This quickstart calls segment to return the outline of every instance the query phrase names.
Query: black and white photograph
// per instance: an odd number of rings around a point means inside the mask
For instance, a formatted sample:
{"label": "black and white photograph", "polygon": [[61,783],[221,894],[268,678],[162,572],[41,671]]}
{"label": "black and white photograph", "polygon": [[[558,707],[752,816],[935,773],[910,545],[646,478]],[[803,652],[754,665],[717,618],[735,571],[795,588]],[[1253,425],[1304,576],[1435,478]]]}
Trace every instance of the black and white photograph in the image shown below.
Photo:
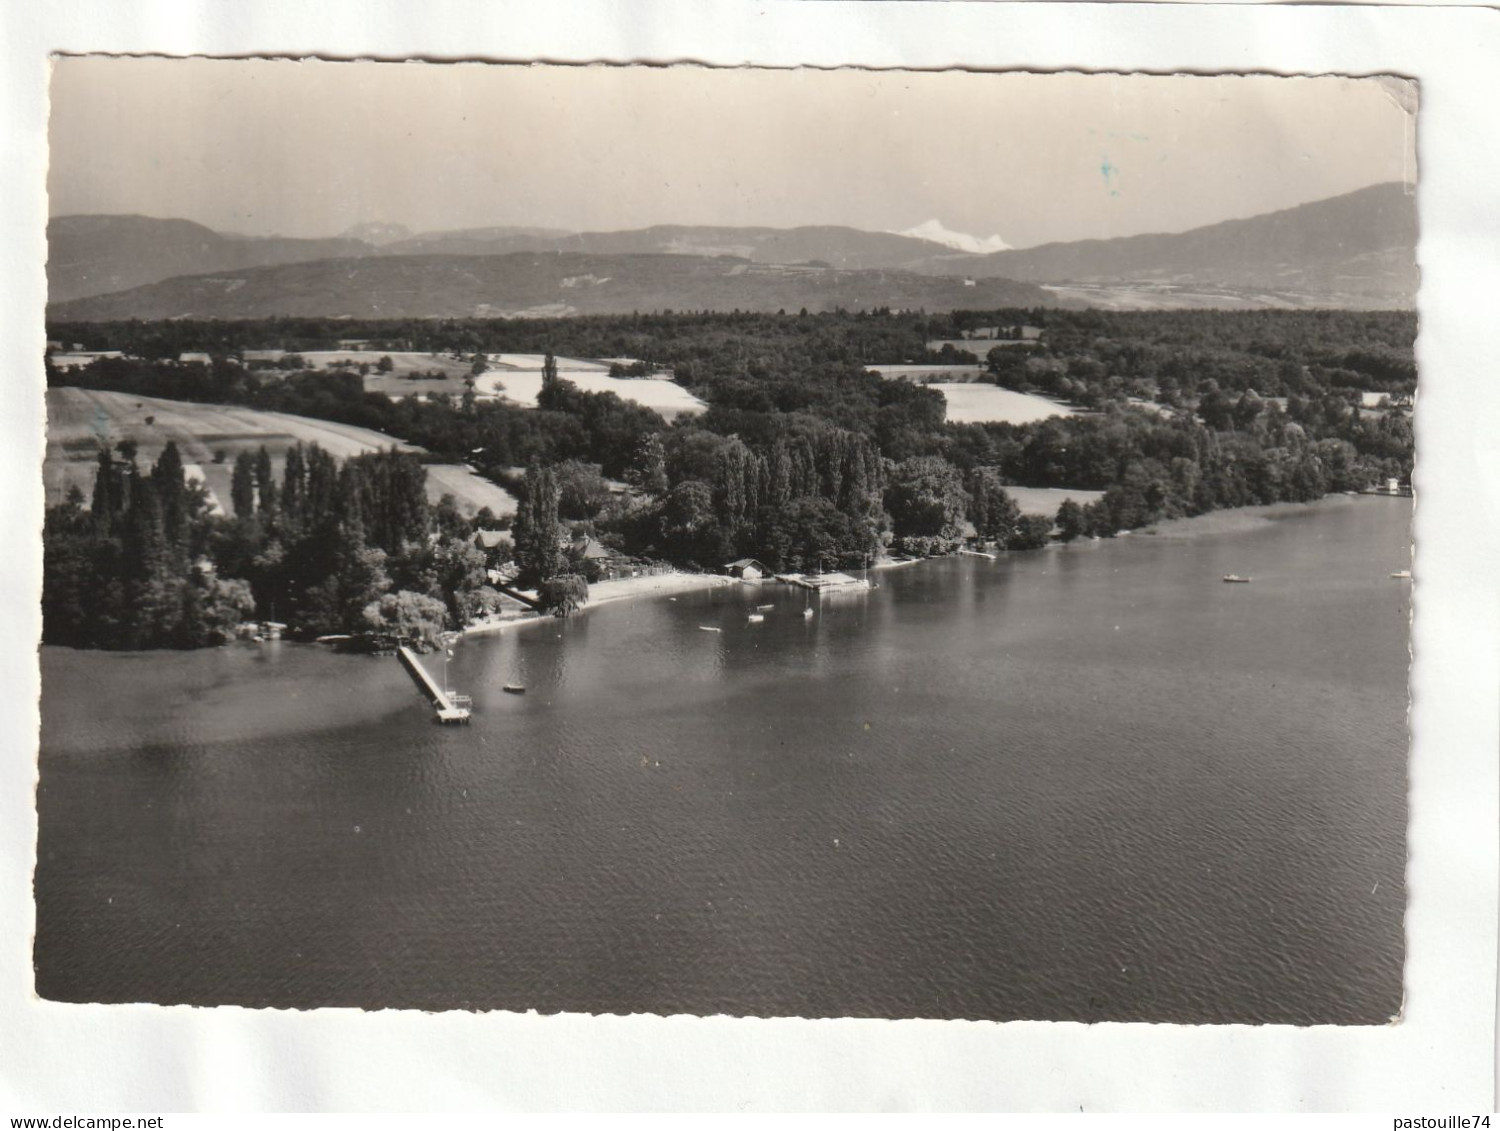
{"label": "black and white photograph", "polygon": [[607,66],[77,56],[52,61],[48,172],[45,513],[34,959],[36,994],[50,1002],[704,1016],[1384,1026],[1403,1015],[1415,403],[1419,86],[1403,78]]}

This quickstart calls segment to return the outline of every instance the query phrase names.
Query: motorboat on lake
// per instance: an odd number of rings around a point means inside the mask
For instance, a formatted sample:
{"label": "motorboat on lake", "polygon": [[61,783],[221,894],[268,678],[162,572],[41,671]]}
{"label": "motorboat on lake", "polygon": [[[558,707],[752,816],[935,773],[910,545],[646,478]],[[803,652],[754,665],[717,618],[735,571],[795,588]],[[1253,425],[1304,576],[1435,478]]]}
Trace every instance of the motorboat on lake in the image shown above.
{"label": "motorboat on lake", "polygon": [[1243,577],[1236,574],[1230,574],[1223,577],[1223,582],[1228,583],[1247,584],[1253,580],[1249,577]]}

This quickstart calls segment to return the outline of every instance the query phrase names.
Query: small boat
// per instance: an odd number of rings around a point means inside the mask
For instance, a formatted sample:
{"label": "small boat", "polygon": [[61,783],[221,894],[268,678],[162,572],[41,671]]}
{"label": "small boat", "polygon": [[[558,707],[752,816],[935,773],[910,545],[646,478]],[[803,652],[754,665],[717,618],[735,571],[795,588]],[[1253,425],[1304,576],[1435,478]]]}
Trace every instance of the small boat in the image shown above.
{"label": "small boat", "polygon": [[524,694],[526,689],[523,685],[512,683],[508,683],[503,686],[503,692],[511,694]]}
{"label": "small boat", "polygon": [[1389,576],[1393,579],[1410,580],[1412,575],[1410,570],[1402,570],[1393,572]]}
{"label": "small boat", "polygon": [[813,607],[809,606],[803,610],[803,614],[804,619],[811,619],[814,615]]}
{"label": "small boat", "polygon": [[768,604],[757,605],[757,610],[761,612],[768,611],[774,609],[774,603],[768,603]]}
{"label": "small boat", "polygon": [[759,613],[752,613],[747,618],[750,623],[760,623],[764,621],[764,616]]}
{"label": "small boat", "polygon": [[723,632],[721,628],[715,626],[699,625],[699,629],[703,631],[716,633]]}
{"label": "small boat", "polygon": [[1252,579],[1249,577],[1243,577],[1233,574],[1223,576],[1223,582],[1228,583],[1237,583],[1248,584]]}

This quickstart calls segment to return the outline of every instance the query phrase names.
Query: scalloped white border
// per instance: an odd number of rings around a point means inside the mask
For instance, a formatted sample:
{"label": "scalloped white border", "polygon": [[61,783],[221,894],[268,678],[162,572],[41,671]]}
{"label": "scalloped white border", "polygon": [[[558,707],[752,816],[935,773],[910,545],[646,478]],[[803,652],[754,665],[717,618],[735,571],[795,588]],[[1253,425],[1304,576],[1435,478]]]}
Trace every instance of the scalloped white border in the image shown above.
{"label": "scalloped white border", "polygon": [[[1500,654],[1500,390],[1496,201],[1500,170],[1494,111],[1500,101],[1500,14],[1479,8],[928,3],[518,3],[483,0],[185,3],[170,0],[56,1],[46,7],[0,6],[0,241],[0,356],[7,379],[0,558],[8,599],[0,604],[0,685],[6,693],[0,810],[0,1115],[66,1111],[774,1110],[1225,1111],[1376,1111],[1466,1115],[1493,1110]],[[837,65],[1367,74],[1396,72],[1420,80],[1421,327],[1410,888],[1406,1017],[1378,1029],[628,1018],[63,1006],[34,999],[30,987],[36,714],[42,386],[46,55],[50,50],[232,55],[256,54]]]}

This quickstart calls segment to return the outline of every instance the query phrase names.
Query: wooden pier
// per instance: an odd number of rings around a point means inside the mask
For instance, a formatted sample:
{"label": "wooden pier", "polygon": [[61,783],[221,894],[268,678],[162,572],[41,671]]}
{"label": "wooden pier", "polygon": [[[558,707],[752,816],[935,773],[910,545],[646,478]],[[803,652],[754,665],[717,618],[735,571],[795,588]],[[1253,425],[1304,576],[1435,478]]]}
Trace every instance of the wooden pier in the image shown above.
{"label": "wooden pier", "polygon": [[871,584],[867,578],[857,578],[844,573],[828,573],[813,575],[791,573],[774,575],[777,581],[790,584],[809,590],[820,592],[847,590],[865,590],[871,588]]}
{"label": "wooden pier", "polygon": [[471,702],[468,696],[456,695],[438,686],[417,657],[410,649],[403,645],[398,647],[399,658],[422,692],[433,703],[437,721],[447,724],[454,723],[466,723],[470,720]]}

